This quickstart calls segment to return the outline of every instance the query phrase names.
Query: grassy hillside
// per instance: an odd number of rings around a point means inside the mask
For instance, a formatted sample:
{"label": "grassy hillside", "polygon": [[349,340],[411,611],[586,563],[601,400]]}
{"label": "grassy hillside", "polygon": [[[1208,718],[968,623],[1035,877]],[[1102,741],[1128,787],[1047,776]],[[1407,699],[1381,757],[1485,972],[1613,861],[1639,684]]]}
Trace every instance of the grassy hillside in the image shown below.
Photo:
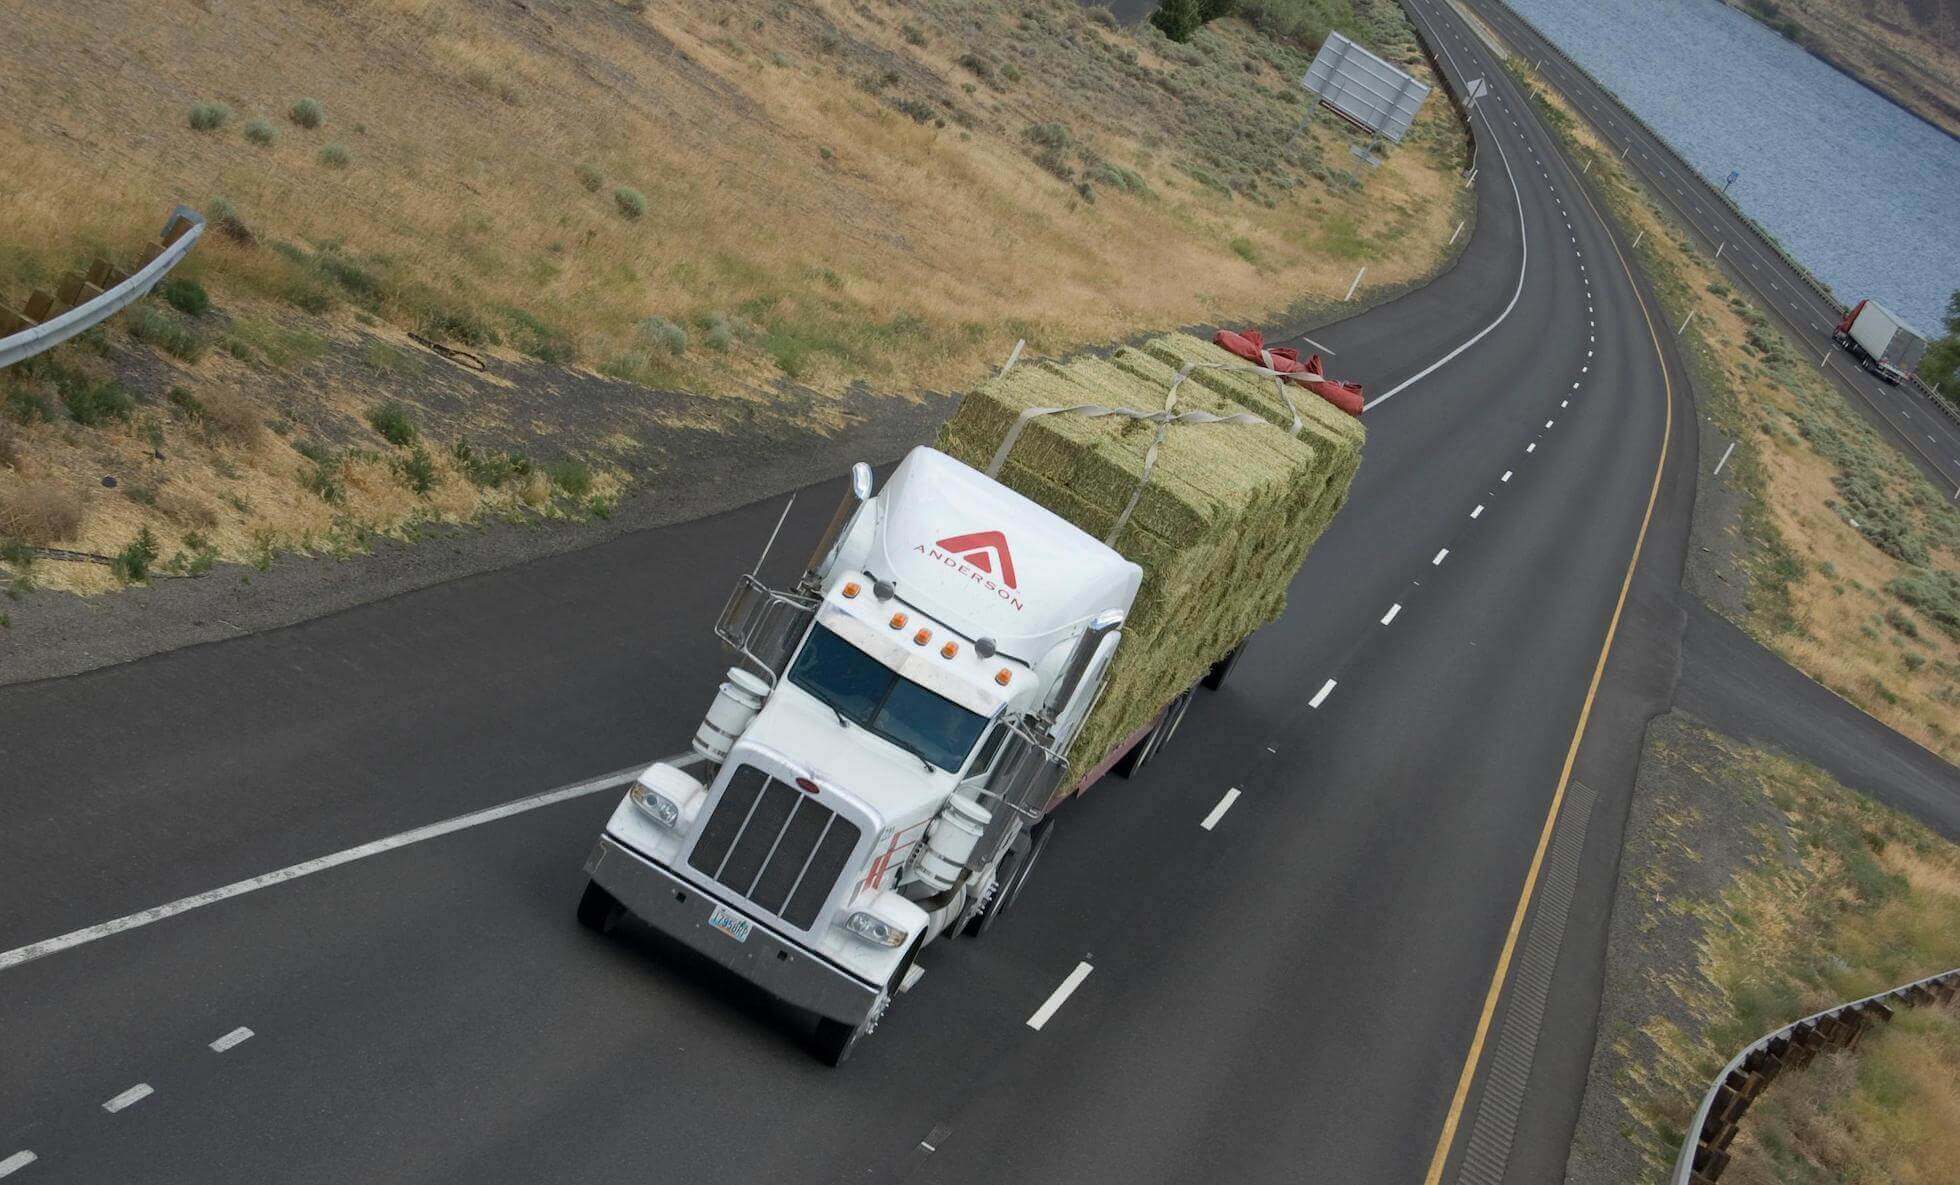
{"label": "grassy hillside", "polygon": [[1858,79],[1949,134],[1960,135],[1960,9],[1947,0],[1723,0],[1765,24],[1843,72]]}
{"label": "grassy hillside", "polygon": [[[1656,720],[1649,730],[1622,858],[1593,1074],[1567,1177],[1577,1185],[1664,1181],[1702,1094],[1730,1057],[1762,1034],[1823,1009],[1960,965],[1960,848],[1803,763],[1723,737],[1676,711]],[[1808,1070],[1785,1074],[1744,1120],[1724,1182],[1930,1182],[1952,1180],[1960,1128],[1951,1124],[1960,1074],[1960,1021],[1948,1010],[1902,1012],[1898,1030],[1863,1045],[1858,1060],[1821,1059]]]}
{"label": "grassy hillside", "polygon": [[[1021,339],[1049,354],[1198,320],[1270,316],[1301,300],[1338,298],[1363,263],[1371,283],[1403,283],[1434,272],[1468,199],[1452,180],[1466,147],[1448,104],[1433,98],[1409,141],[1372,172],[1350,155],[1353,136],[1325,115],[1295,135],[1309,45],[1220,20],[1181,46],[1065,0],[779,0],[775,3],[399,0],[338,4],[237,0],[224,4],[53,3],[11,7],[1,50],[0,300],[13,305],[95,254],[131,259],[176,201],[212,213],[216,227],[180,272],[209,299],[160,300],[38,365],[0,375],[0,536],[111,553],[150,528],[163,556],[259,558],[286,547],[356,549],[367,532],[494,509],[582,512],[615,496],[640,434],[629,424],[586,425],[569,400],[633,406],[643,418],[728,434],[772,415],[827,433],[849,422],[840,400],[855,383],[890,392],[964,386]],[[1386,55],[1427,74],[1408,24],[1390,0],[1347,0],[1339,19]],[[463,409],[431,403],[451,367],[408,339],[410,332],[476,352],[491,366]],[[423,435],[404,445],[371,429],[374,408],[397,399]],[[65,587],[107,587],[108,573],[41,563],[34,579]],[[620,393],[622,387],[690,391],[688,403]],[[135,469],[143,478],[106,492],[95,477]],[[466,426],[475,458],[454,452]]]}

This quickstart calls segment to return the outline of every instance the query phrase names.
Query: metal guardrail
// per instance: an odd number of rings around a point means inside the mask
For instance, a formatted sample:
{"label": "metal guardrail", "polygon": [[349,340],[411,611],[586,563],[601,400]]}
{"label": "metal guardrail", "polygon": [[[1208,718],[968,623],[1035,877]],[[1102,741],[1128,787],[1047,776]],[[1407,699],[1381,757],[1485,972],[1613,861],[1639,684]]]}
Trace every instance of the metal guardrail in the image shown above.
{"label": "metal guardrail", "polygon": [[1960,991],[1960,967],[1821,1012],[1765,1035],[1734,1056],[1706,1092],[1688,1130],[1669,1181],[1671,1185],[1714,1185],[1729,1162],[1728,1148],[1748,1107],[1784,1069],[1802,1069],[1824,1048],[1854,1049],[1866,1028],[1890,1020],[1896,1006],[1914,1006],[1933,1001],[1949,1004]]}
{"label": "metal guardrail", "polygon": [[[181,261],[206,230],[205,218],[181,204],[175,208],[160,234],[160,245],[155,246],[133,274],[122,273],[105,260],[97,259],[88,272],[70,277],[55,296],[38,290],[29,297],[24,313],[0,307],[0,328],[9,334],[0,338],[0,368],[5,368],[81,334],[149,293],[168,271]],[[57,304],[73,305],[66,312],[50,316]]]}
{"label": "metal guardrail", "polygon": [[[1535,24],[1506,3],[1510,16],[1540,39],[1548,52],[1574,73],[1586,78],[1603,97],[1630,123],[1644,131],[1651,140],[1676,163],[1682,174],[1699,182],[1711,199],[1726,207],[1740,225],[1755,237],[1802,281],[1842,317],[1849,308],[1803,264],[1795,259],[1781,243],[1741,208],[1731,196],[1717,189],[1672,146],[1668,140],[1624,103],[1613,89],[1572,58]],[[1960,424],[1960,410],[1936,393],[1916,375],[1912,375],[1909,383],[1951,420]]]}

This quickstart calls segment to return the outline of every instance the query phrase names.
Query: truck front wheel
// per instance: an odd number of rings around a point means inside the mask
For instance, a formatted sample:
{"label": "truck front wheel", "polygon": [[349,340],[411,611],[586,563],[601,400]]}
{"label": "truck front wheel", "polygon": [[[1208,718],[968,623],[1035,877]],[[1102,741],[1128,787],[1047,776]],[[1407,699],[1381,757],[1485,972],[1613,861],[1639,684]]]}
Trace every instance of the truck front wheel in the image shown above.
{"label": "truck front wheel", "polygon": [[[819,1016],[812,1042],[813,1050],[820,1060],[833,1067],[839,1066],[848,1059],[857,1044],[870,1030],[870,1022],[852,1024]],[[896,969],[886,988],[888,996],[895,997],[915,962],[924,942],[924,935],[915,939]]]}
{"label": "truck front wheel", "polygon": [[587,928],[601,934],[609,933],[625,913],[625,909],[613,895],[595,882],[589,881],[577,908],[578,921]]}

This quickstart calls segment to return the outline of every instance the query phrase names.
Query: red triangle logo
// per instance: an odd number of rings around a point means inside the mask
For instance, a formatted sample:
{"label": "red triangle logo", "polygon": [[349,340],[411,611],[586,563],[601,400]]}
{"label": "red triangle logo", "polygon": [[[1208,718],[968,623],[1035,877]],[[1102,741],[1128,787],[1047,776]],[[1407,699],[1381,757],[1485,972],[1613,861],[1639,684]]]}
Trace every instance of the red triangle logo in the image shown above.
{"label": "red triangle logo", "polygon": [[993,573],[997,564],[1002,582],[1009,590],[1018,588],[1012,557],[1004,534],[998,531],[982,531],[942,538],[936,545],[958,554],[963,561],[984,572]]}

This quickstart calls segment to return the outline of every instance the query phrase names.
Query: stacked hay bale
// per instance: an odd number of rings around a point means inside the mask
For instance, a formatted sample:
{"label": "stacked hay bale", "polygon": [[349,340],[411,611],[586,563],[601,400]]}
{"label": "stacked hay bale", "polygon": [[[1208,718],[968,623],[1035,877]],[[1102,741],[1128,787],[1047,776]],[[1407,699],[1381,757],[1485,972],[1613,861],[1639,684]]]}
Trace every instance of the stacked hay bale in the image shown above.
{"label": "stacked hay bale", "polygon": [[1291,433],[1293,416],[1273,384],[1222,349],[1188,335],[1171,335],[1119,350],[1111,357],[1025,364],[969,393],[941,432],[936,447],[983,472],[1023,409],[1084,404],[1161,411],[1180,367],[1200,363],[1178,389],[1173,411],[1232,415],[1250,411],[1263,422],[1171,425],[1129,520],[1110,535],[1138,486],[1157,425],[1131,419],[1052,415],[1030,419],[998,476],[1003,483],[1101,539],[1143,568],[1144,578],[1104,694],[1070,750],[1071,766],[1086,773],[1121,740],[1150,722],[1174,691],[1189,686],[1247,635],[1282,612],[1288,584],[1311,546],[1343,504],[1360,459],[1364,436],[1360,423],[1301,388],[1287,389],[1303,423]]}

